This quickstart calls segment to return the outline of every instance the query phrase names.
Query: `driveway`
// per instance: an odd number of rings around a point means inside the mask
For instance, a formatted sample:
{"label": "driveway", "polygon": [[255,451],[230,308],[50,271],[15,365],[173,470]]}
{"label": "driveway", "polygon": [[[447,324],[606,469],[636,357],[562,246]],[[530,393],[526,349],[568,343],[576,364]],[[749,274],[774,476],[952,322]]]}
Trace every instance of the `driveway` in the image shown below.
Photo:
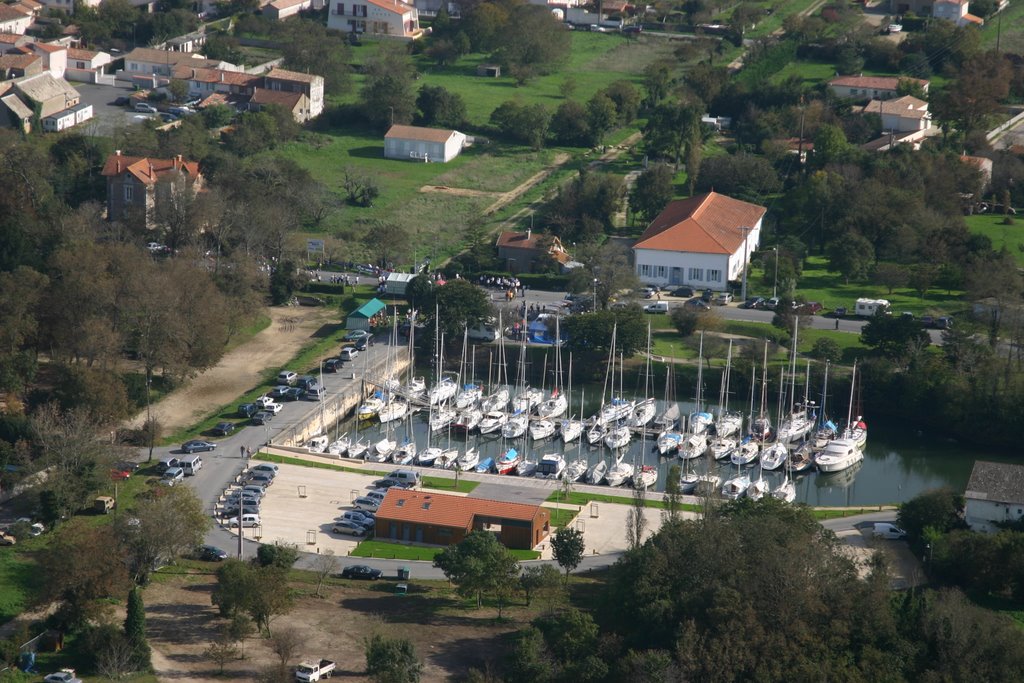
{"label": "driveway", "polygon": [[82,103],[92,104],[94,115],[92,119],[78,128],[87,135],[110,137],[118,130],[127,126],[140,123],[148,119],[155,118],[155,115],[136,113],[122,106],[115,106],[111,103],[119,96],[131,96],[133,89],[125,87],[80,83],[74,83],[73,87],[80,93]]}

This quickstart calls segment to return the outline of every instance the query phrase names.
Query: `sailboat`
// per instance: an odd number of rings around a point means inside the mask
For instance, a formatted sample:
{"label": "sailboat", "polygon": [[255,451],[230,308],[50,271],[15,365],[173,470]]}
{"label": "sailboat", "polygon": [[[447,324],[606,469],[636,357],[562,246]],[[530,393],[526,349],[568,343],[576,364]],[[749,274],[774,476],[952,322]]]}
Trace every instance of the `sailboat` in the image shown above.
{"label": "sailboat", "polygon": [[688,422],[688,432],[693,435],[704,435],[709,428],[713,426],[714,422],[714,418],[712,414],[704,410],[703,401],[703,381],[702,377],[703,367],[703,331],[701,331],[699,343],[698,372],[695,394],[695,411],[689,415]]}
{"label": "sailboat", "polygon": [[653,488],[656,484],[658,477],[658,471],[657,467],[649,465],[642,465],[639,469],[635,471],[633,478],[633,485],[637,488]]}
{"label": "sailboat", "polygon": [[515,448],[509,448],[495,463],[498,474],[507,474],[513,472],[522,459],[522,457]]}
{"label": "sailboat", "polygon": [[329,444],[327,451],[330,454],[339,457],[339,458],[345,455],[349,448],[351,441],[348,432]]}
{"label": "sailboat", "polygon": [[493,458],[488,457],[481,460],[477,465],[475,469],[475,473],[493,473],[495,464]]}
{"label": "sailboat", "polygon": [[369,444],[360,437],[357,441],[351,444],[348,449],[348,457],[355,459],[364,458],[369,448]]}
{"label": "sailboat", "polygon": [[507,421],[508,417],[506,413],[499,411],[489,411],[482,415],[480,422],[478,424],[479,431],[481,435],[485,435],[499,431]]}
{"label": "sailboat", "polygon": [[552,421],[564,415],[568,409],[568,398],[563,390],[562,377],[560,326],[560,316],[556,316],[555,357],[555,372],[551,396],[537,407],[538,416]]}
{"label": "sailboat", "polygon": [[385,404],[383,392],[379,391],[375,391],[358,406],[356,412],[357,419],[364,421],[370,420],[377,416],[380,410]]}
{"label": "sailboat", "polygon": [[393,350],[397,348],[397,316],[394,316],[391,337],[391,343],[388,348],[387,361],[387,372],[388,378],[385,382],[385,389],[384,404],[379,407],[377,415],[379,420],[382,424],[403,419],[409,411],[409,404],[397,394],[402,386],[400,380],[393,375]]}
{"label": "sailboat", "polygon": [[674,384],[674,375],[672,365],[666,365],[666,373],[665,394],[664,398],[665,410],[655,419],[655,426],[660,431],[656,442],[658,451],[661,456],[671,455],[677,452],[682,442],[682,434],[676,429],[680,415],[679,406],[675,399]]}
{"label": "sailboat", "polygon": [[532,420],[529,427],[530,436],[534,441],[546,439],[554,435],[556,430],[555,422],[551,419],[545,418]]}
{"label": "sailboat", "polygon": [[[504,345],[504,336],[500,336],[499,341],[499,354],[497,368],[497,388],[489,382],[489,388],[493,391],[481,400],[481,408],[484,413],[504,411],[508,405],[510,398],[510,392],[507,387],[506,363]],[[502,330],[501,316],[499,316],[499,330]]]}
{"label": "sailboat", "polygon": [[457,415],[455,408],[445,403],[438,405],[428,420],[430,430],[435,432],[444,429],[456,419]]}
{"label": "sailboat", "polygon": [[730,457],[730,461],[738,466],[748,465],[756,460],[759,456],[759,447],[757,442],[753,440],[749,435],[743,439],[738,447],[733,452]]}
{"label": "sailboat", "polygon": [[395,464],[402,465],[409,465],[414,462],[417,452],[417,447],[415,441],[407,437],[404,441],[393,453],[392,459]]}
{"label": "sailboat", "polygon": [[588,469],[587,462],[584,458],[578,458],[569,462],[568,462],[562,476],[563,479],[570,482],[575,482],[579,480],[586,474]]}
{"label": "sailboat", "polygon": [[[761,463],[761,469],[775,470],[781,467],[789,456],[787,442],[777,438],[772,444],[762,444]],[[780,375],[779,398],[777,406],[778,415],[782,412],[785,372],[780,370]]]}
{"label": "sailboat", "polygon": [[759,468],[759,477],[748,485],[746,493],[747,497],[753,500],[759,500],[770,492],[770,483],[763,478],[763,468]]}
{"label": "sailboat", "polygon": [[819,470],[824,473],[837,472],[848,469],[862,462],[864,458],[862,448],[855,437],[862,436],[866,441],[866,425],[858,431],[856,426],[851,427],[851,421],[854,398],[854,392],[856,376],[856,362],[855,362],[851,379],[850,402],[848,407],[847,426],[843,433],[842,438],[831,440],[821,452],[816,456],[816,464]]}
{"label": "sailboat", "polygon": [[386,433],[384,437],[374,444],[372,451],[370,451],[367,459],[377,462],[386,462],[397,447],[397,442],[391,438],[390,433]]}
{"label": "sailboat", "polygon": [[516,397],[512,402],[514,412],[502,427],[502,436],[506,439],[516,439],[524,435],[529,425],[529,414],[531,409],[539,400],[532,402],[530,391],[537,391],[538,395],[540,390],[529,390],[526,386],[526,345],[524,336],[520,351],[517,382],[518,391]]}
{"label": "sailboat", "polygon": [[434,460],[433,467],[437,469],[449,469],[453,468],[457,461],[459,456],[458,450],[454,448],[449,448],[442,450]]}
{"label": "sailboat", "polygon": [[551,453],[541,456],[536,472],[534,476],[538,478],[549,479],[560,479],[566,467],[566,462],[563,455],[558,453]]}
{"label": "sailboat", "polygon": [[723,374],[720,389],[719,403],[714,428],[715,436],[720,439],[725,439],[740,433],[742,426],[742,417],[740,413],[728,408],[728,401],[731,378],[731,363],[733,342],[730,338],[725,372]]}
{"label": "sailboat", "polygon": [[737,465],[737,476],[726,481],[722,489],[722,495],[731,500],[736,500],[746,494],[751,482],[749,475]]}
{"label": "sailboat", "polygon": [[464,433],[468,433],[478,427],[484,416],[482,410],[474,405],[467,408],[458,413],[457,417],[454,422],[455,429]]}
{"label": "sailboat", "polygon": [[607,470],[605,477],[609,486],[619,486],[632,478],[634,471],[634,466],[630,463],[624,462],[624,454],[619,454],[616,458],[615,464]]}
{"label": "sailboat", "polygon": [[652,398],[647,398],[636,404],[631,414],[627,419],[627,425],[633,429],[638,429],[646,427],[653,419],[656,413],[656,399]]}
{"label": "sailboat", "polygon": [[794,502],[796,498],[796,487],[795,482],[791,479],[788,469],[784,479],[775,489],[770,492],[772,497],[785,502],[790,503]]}
{"label": "sailboat", "polygon": [[604,480],[608,469],[608,462],[602,458],[596,463],[588,469],[585,478],[586,483],[593,485],[598,485]]}
{"label": "sailboat", "polygon": [[[767,397],[767,353],[768,343],[765,339],[763,363],[762,386],[761,395],[760,412],[757,418],[753,417],[753,394],[751,400],[751,414],[749,422],[750,428],[750,436],[758,442],[764,442],[771,434],[772,428],[771,421],[765,410],[765,405]],[[755,383],[752,376],[752,388]],[[755,366],[752,365],[752,372]]]}
{"label": "sailboat", "polygon": [[[567,444],[580,438],[583,430],[583,424],[581,420],[577,420],[574,415],[572,418],[563,419],[560,424],[560,431],[563,444]],[[570,354],[569,371],[569,392],[571,395],[572,367],[572,357]],[[584,406],[584,396],[585,392],[581,390],[580,416],[582,416]]]}
{"label": "sailboat", "polygon": [[327,448],[329,441],[329,437],[325,435],[310,437],[306,444],[307,450],[311,453],[317,454],[324,453]]}
{"label": "sailboat", "polygon": [[458,471],[471,471],[476,468],[480,461],[479,452],[479,448],[471,447],[464,453],[459,456],[456,464]]}
{"label": "sailboat", "polygon": [[851,420],[853,404],[854,404],[854,388],[856,384],[857,374],[857,364],[855,360],[851,377],[851,385],[850,404],[847,419],[847,423],[841,438],[851,440],[861,449],[865,448],[867,436],[867,424],[863,421],[862,416],[858,415],[855,421]]}
{"label": "sailboat", "polygon": [[803,403],[796,403],[795,387],[796,367],[796,359],[799,327],[794,321],[794,331],[791,351],[790,366],[790,389],[788,399],[792,405],[789,415],[784,419],[780,416],[780,422],[776,435],[776,441],[786,444],[799,441],[806,437],[813,427],[813,422],[808,413],[808,400],[806,389]]}
{"label": "sailboat", "polygon": [[838,426],[828,417],[827,408],[827,401],[828,379],[830,365],[829,361],[826,361],[823,383],[821,402],[821,425],[816,432],[813,440],[814,448],[819,450],[824,448],[828,442],[838,436]]}
{"label": "sailboat", "polygon": [[[604,441],[606,446],[613,450],[624,448],[628,446],[632,436],[628,421],[628,417],[635,404],[634,402],[629,402],[629,410],[613,424],[610,422],[605,424],[608,429]],[[624,359],[621,354],[619,367],[620,373],[620,384],[619,395],[620,401],[622,393]],[[650,356],[648,352],[648,363]]]}
{"label": "sailboat", "polygon": [[[472,381],[463,383],[462,388],[455,396],[455,406],[456,410],[461,411],[475,405],[481,398],[483,393],[483,387],[474,380]],[[460,377],[465,377],[466,366],[467,362],[468,340],[468,326],[464,328],[464,336],[462,353],[460,363]],[[470,372],[475,375],[475,369]],[[475,355],[473,366],[475,367]]]}
{"label": "sailboat", "polygon": [[435,405],[441,404],[449,400],[455,395],[458,390],[458,384],[455,378],[446,373],[439,381],[428,393],[428,404]]}
{"label": "sailboat", "polygon": [[532,477],[537,471],[538,465],[538,461],[534,459],[524,458],[518,463],[515,469],[515,475],[522,477]]}

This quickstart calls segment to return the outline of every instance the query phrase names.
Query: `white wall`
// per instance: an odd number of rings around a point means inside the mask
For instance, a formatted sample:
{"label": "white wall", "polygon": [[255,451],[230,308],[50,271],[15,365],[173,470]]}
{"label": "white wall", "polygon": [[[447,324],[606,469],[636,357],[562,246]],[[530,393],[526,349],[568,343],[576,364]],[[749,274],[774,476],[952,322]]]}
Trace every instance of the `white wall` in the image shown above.
{"label": "white wall", "polygon": [[424,157],[431,162],[447,162],[459,155],[465,138],[464,134],[456,133],[444,144],[440,143],[394,138],[385,138],[385,158],[424,161]]}
{"label": "white wall", "polygon": [[967,498],[965,508],[965,520],[972,530],[984,532],[996,532],[1000,530],[991,522],[1008,522],[1024,518],[1024,504],[1009,504],[978,500]]}
{"label": "white wall", "polygon": [[[681,252],[646,249],[634,249],[635,271],[640,281],[646,284],[666,285],[679,284],[724,291],[729,280],[737,280],[741,278],[744,259],[742,244],[734,255]],[[759,246],[762,223],[760,219],[747,236],[746,250],[746,263]],[[721,280],[709,280],[707,270],[721,270]],[[700,269],[702,273],[691,273],[691,269]],[[681,269],[673,275],[673,268]],[[644,265],[650,267],[649,271],[644,269]],[[692,277],[699,274],[700,278]]]}

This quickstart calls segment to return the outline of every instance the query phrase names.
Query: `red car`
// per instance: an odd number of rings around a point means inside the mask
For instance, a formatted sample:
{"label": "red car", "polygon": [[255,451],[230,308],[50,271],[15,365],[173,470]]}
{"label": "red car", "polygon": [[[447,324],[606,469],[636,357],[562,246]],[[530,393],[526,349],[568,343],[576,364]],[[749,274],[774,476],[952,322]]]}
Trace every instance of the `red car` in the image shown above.
{"label": "red car", "polygon": [[131,472],[115,468],[110,470],[110,478],[115,481],[122,481],[127,479],[131,477]]}

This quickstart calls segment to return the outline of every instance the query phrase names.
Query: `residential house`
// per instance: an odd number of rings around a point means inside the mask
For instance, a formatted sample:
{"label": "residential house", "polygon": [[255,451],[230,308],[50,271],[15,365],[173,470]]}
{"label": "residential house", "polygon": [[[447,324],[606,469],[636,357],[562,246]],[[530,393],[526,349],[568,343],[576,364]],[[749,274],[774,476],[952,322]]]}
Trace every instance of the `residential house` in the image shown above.
{"label": "residential house", "polygon": [[78,48],[69,48],[67,56],[68,60],[65,78],[71,81],[94,83],[99,82],[99,77],[104,75],[104,68],[111,64],[111,57],[109,53]]}
{"label": "residential house", "polygon": [[81,103],[73,107],[51,115],[42,119],[42,127],[44,131],[51,132],[58,132],[73,127],[86,121],[93,117],[93,108],[91,104]]}
{"label": "residential house", "polygon": [[70,15],[74,15],[75,4],[80,4],[85,7],[94,8],[98,8],[102,0],[76,0],[60,0],[39,0],[43,5],[49,8],[61,10]]}
{"label": "residential house", "polygon": [[730,280],[738,280],[749,262],[750,254],[758,248],[765,207],[736,199],[713,191],[681,200],[673,201],[652,221],[633,248],[636,272],[642,283],[656,285],[687,285],[723,291]]}
{"label": "residential house", "polygon": [[395,124],[391,126],[385,136],[385,144],[384,157],[391,159],[410,159],[428,162],[447,162],[458,156],[466,142],[466,136],[458,131],[419,127]]}
{"label": "residential house", "polygon": [[982,157],[966,155],[960,155],[960,161],[973,167],[982,175],[982,192],[987,191],[991,183],[993,167],[993,163],[992,159]]}
{"label": "residential house", "polygon": [[311,9],[321,9],[323,5],[322,0],[314,4],[314,0],[273,0],[270,3],[263,7],[262,12],[263,16],[279,21],[289,17],[298,15],[301,11],[305,11]]}
{"label": "residential house", "polygon": [[41,73],[17,79],[12,82],[13,88],[24,104],[38,113],[39,117],[43,118],[78,105],[80,101],[80,94],[63,79],[53,77],[47,70]]}
{"label": "residential house", "polygon": [[396,0],[357,0],[353,2],[346,0],[332,0],[327,23],[328,28],[350,33],[365,34],[370,36],[409,40],[418,39],[423,33],[418,22],[418,11],[415,7]]}
{"label": "residential house", "polygon": [[969,13],[969,0],[939,0],[932,6],[932,16],[938,18],[950,21],[961,27],[969,25],[981,26],[985,23],[982,18]]}
{"label": "residential house", "polygon": [[19,47],[32,42],[32,38],[25,35],[0,32],[0,53],[12,52]]}
{"label": "residential house", "polygon": [[29,54],[11,53],[13,54],[0,54],[0,81],[16,78],[35,75],[43,72],[43,60],[33,54]]}
{"label": "residential house", "polygon": [[42,3],[35,0],[17,0],[13,4],[16,8],[20,8],[24,11],[32,15],[34,18],[39,16],[45,7]]}
{"label": "residential house", "polygon": [[965,492],[965,521],[973,531],[994,532],[999,530],[999,524],[1015,522],[1024,519],[1024,465],[981,461],[975,461]]}
{"label": "residential house", "polygon": [[504,231],[499,234],[496,244],[499,259],[505,264],[511,273],[531,273],[540,258],[548,256],[563,266],[572,260],[570,255],[563,245],[558,237],[539,233],[534,235],[532,229],[525,232]]}
{"label": "residential house", "polygon": [[886,131],[880,137],[859,146],[866,151],[882,152],[890,150],[901,144],[909,144],[911,149],[918,151],[920,150],[922,141],[931,133],[935,131],[935,129],[930,128],[926,131],[912,131],[904,132]]}
{"label": "residential house", "polygon": [[376,514],[375,534],[377,538],[445,546],[459,543],[469,533],[482,530],[494,532],[502,544],[509,548],[529,550],[540,544],[551,532],[550,510],[538,505],[452,495],[426,490],[390,488]]}
{"label": "residential house", "polygon": [[221,60],[207,59],[202,54],[147,48],[137,48],[124,57],[124,72],[128,77],[152,75],[170,77],[175,68],[183,66],[200,69],[219,69],[227,71],[242,72],[243,68]]}
{"label": "residential house", "polygon": [[202,188],[202,178],[198,162],[188,161],[179,155],[171,159],[159,159],[123,155],[119,149],[107,158],[101,173],[107,180],[107,218],[112,221],[124,219],[134,212],[142,212],[147,228],[150,224],[152,211],[167,194],[182,191],[196,192]]}
{"label": "residential house", "polygon": [[230,71],[217,68],[204,68],[186,63],[173,67],[172,74],[173,79],[185,82],[188,86],[189,95],[195,97],[205,97],[213,93],[221,93],[227,95],[241,95],[248,96],[251,92],[254,82],[259,80],[259,77],[239,71]]}
{"label": "residential house", "polygon": [[308,97],[300,92],[275,91],[262,88],[254,88],[248,103],[249,109],[253,111],[260,111],[263,106],[272,105],[280,106],[289,111],[297,122],[302,123],[310,119],[310,102]]}
{"label": "residential house", "polygon": [[20,48],[23,49],[29,49],[43,60],[44,66],[53,77],[63,79],[67,68],[68,48],[62,45],[56,44],[34,42]]}
{"label": "residential house", "polygon": [[0,4],[0,33],[19,34],[24,34],[34,21],[34,16],[23,9],[12,5],[4,4]]}
{"label": "residential house", "polygon": [[323,112],[325,82],[322,76],[291,71],[274,67],[263,76],[261,87],[268,90],[295,93],[301,93],[307,97],[309,101],[308,118],[315,118]]}
{"label": "residential house", "polygon": [[928,92],[929,83],[927,80],[903,77],[865,76],[839,76],[829,81],[828,85],[830,90],[840,98],[856,100],[885,99],[891,99],[898,96],[898,90],[901,82],[906,81],[920,85],[924,93]]}
{"label": "residential house", "polygon": [[23,133],[30,133],[34,114],[31,108],[24,104],[12,90],[3,90],[4,83],[0,83],[0,128],[10,127]]}
{"label": "residential house", "polygon": [[862,113],[880,114],[883,131],[907,132],[918,131],[928,131],[931,127],[931,116],[928,110],[928,103],[910,95],[888,100],[872,100],[863,108]]}

